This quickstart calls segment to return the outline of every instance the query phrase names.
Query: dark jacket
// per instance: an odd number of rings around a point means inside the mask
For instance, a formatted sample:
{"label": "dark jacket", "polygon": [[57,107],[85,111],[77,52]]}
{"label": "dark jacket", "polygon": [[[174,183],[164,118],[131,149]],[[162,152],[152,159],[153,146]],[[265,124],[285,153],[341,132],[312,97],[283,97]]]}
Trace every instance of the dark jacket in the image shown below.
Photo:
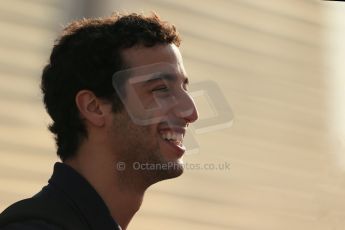
{"label": "dark jacket", "polygon": [[54,167],[54,172],[48,183],[40,192],[31,198],[20,201],[15,203],[6,209],[0,215],[0,230],[63,230],[119,230],[119,225],[115,222],[111,216],[109,211],[101,198],[91,185],[79,174],[73,169],[67,165],[62,163],[56,163]]}

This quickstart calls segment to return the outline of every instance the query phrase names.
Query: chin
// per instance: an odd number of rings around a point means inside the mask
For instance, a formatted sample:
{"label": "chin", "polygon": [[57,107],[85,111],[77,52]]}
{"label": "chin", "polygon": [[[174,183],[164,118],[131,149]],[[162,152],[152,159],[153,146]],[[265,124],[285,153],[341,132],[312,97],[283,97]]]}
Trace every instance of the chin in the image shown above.
{"label": "chin", "polygon": [[157,170],[151,174],[150,178],[152,179],[152,184],[154,184],[160,181],[176,178],[182,175],[184,171],[183,163],[182,159],[177,159],[179,160],[164,162],[166,163],[162,163],[162,165],[166,165],[170,166],[166,169],[162,170]]}
{"label": "chin", "polygon": [[154,181],[152,181],[151,185],[152,185],[161,181],[172,179],[176,178],[182,175],[184,171],[183,168],[179,170],[168,171],[163,174],[161,174],[158,176],[156,176]]}

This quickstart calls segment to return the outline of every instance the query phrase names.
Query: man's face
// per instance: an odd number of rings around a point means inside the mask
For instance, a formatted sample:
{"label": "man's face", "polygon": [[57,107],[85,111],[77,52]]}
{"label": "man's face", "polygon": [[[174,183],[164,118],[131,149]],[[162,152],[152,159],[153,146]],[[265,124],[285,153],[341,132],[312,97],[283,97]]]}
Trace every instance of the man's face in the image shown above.
{"label": "man's face", "polygon": [[[167,45],[158,45],[151,47],[145,47],[139,46],[124,50],[122,54],[124,61],[129,68],[134,70],[125,82],[124,91],[122,99],[126,109],[123,112],[114,114],[114,122],[111,133],[121,140],[121,146],[113,146],[120,154],[118,161],[122,161],[126,163],[126,168],[125,173],[128,180],[128,174],[144,179],[143,183],[151,184],[161,180],[179,176],[183,172],[182,163],[182,157],[185,151],[183,143],[183,139],[188,124],[194,122],[198,117],[197,111],[194,103],[187,91],[188,81],[179,49],[175,45],[169,44]],[[156,167],[152,168],[153,165],[162,165],[161,169]],[[164,73],[157,76],[157,72]],[[151,78],[152,73],[155,77]]]}

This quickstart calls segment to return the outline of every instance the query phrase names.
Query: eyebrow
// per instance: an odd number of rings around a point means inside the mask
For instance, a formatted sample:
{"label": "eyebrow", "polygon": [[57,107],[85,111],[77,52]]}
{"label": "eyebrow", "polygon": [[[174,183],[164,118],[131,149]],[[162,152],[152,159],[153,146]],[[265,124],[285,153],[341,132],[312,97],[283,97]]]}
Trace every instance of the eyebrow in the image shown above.
{"label": "eyebrow", "polygon": [[[145,84],[143,85],[148,85],[160,80],[165,80],[171,82],[175,82],[177,78],[176,75],[175,75],[168,73],[158,73],[160,74],[155,74],[152,78],[148,79],[143,82]],[[189,79],[186,77],[183,78],[183,83],[188,85],[189,83]]]}

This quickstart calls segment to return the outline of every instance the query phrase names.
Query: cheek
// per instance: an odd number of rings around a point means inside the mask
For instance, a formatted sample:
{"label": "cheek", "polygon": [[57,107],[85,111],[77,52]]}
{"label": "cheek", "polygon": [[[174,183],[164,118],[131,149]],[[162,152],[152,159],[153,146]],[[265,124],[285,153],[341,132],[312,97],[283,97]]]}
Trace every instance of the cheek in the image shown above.
{"label": "cheek", "polygon": [[156,125],[148,125],[144,126],[135,124],[132,122],[131,121],[127,131],[127,134],[124,134],[124,137],[130,139],[134,142],[147,142],[153,139],[157,133],[157,129]]}
{"label": "cheek", "polygon": [[111,129],[110,129],[113,134],[113,135],[117,136],[123,141],[127,143],[131,143],[146,142],[146,143],[151,140],[155,140],[158,138],[156,138],[158,133],[157,131],[158,125],[157,123],[145,125],[139,125],[134,122],[126,111],[124,110],[123,112],[114,115],[112,121],[112,125]]}

